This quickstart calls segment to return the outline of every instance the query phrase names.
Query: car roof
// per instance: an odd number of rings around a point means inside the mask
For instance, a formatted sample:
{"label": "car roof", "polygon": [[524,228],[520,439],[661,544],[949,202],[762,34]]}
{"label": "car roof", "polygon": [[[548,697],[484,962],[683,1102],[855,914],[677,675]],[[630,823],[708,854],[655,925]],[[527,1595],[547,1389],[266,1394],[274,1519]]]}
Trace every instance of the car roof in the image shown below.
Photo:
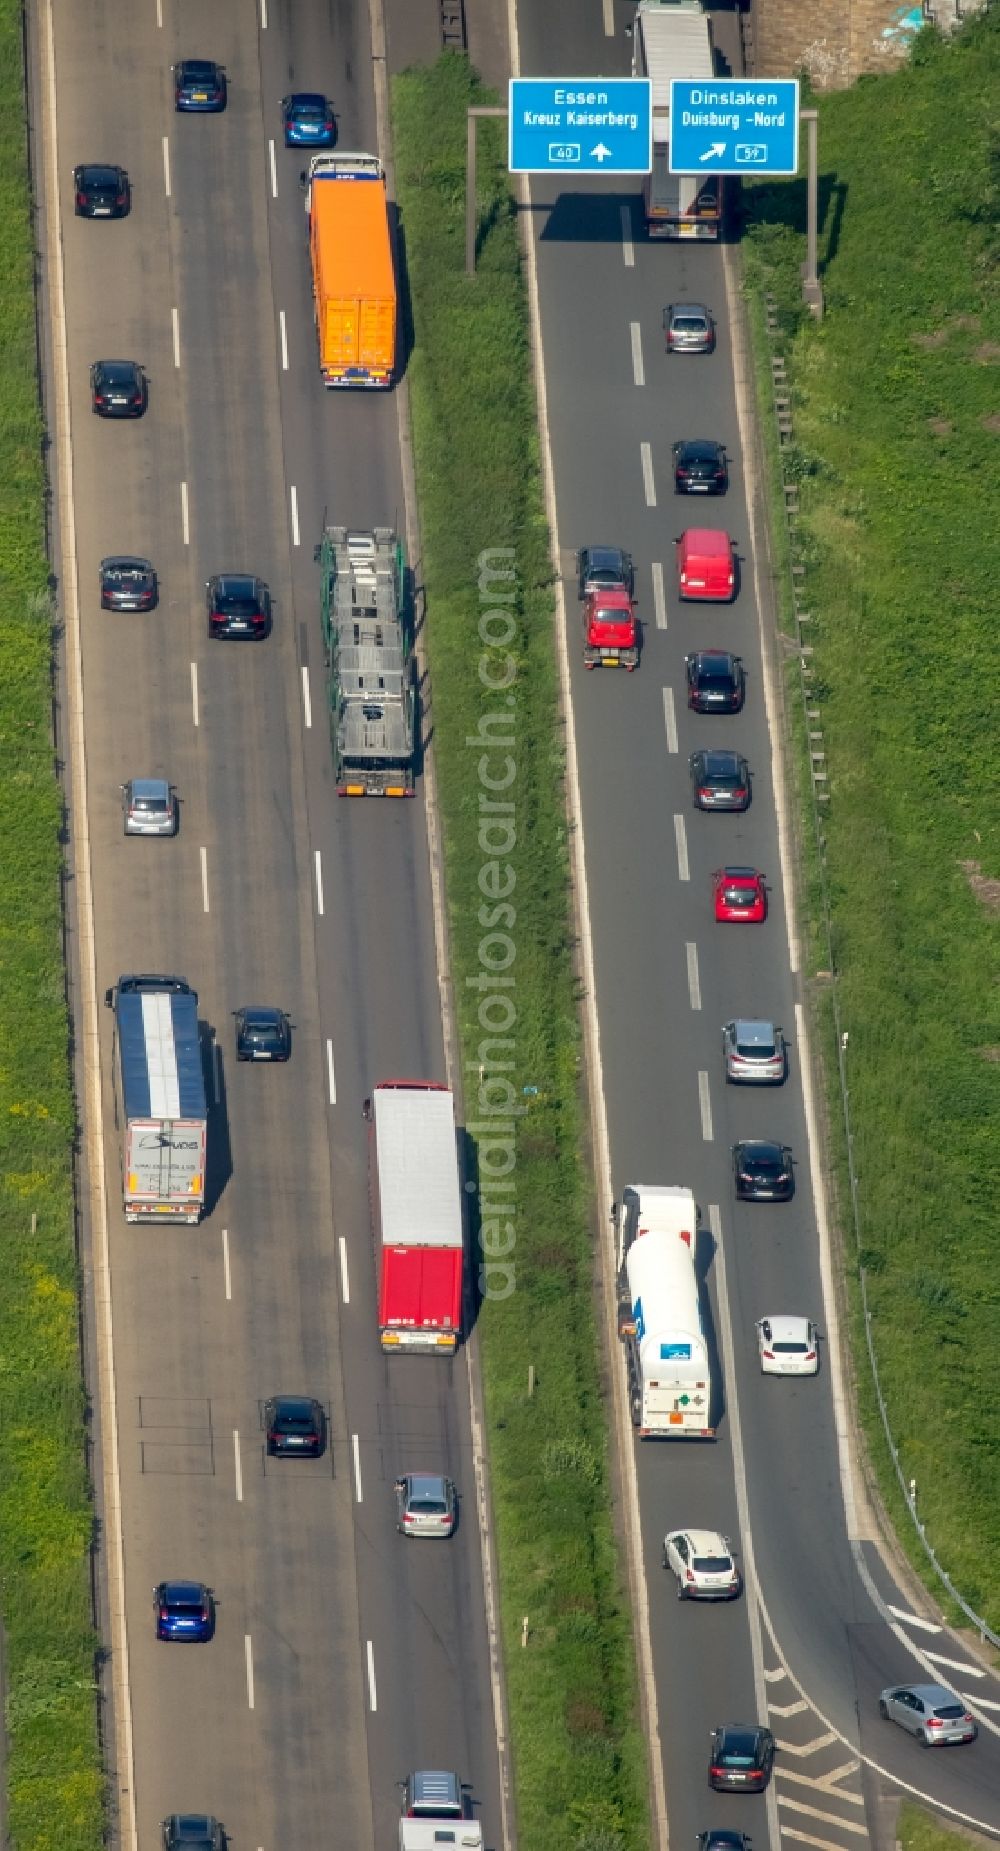
{"label": "car roof", "polygon": [[189,58],[178,61],[176,69],[185,76],[214,75],[218,73],[219,67],[215,61],[211,60]]}
{"label": "car roof", "polygon": [[732,541],[727,531],[713,528],[687,528],[681,536],[681,543],[690,551],[701,554],[730,554],[732,550]]}
{"label": "car roof", "polygon": [[170,1822],[180,1836],[199,1838],[212,1836],[217,1823],[213,1815],[188,1815],[170,1815]]}
{"label": "car roof", "polygon": [[441,1473],[412,1472],[407,1475],[410,1493],[445,1498],[448,1493],[448,1478]]}
{"label": "car roof", "polygon": [[728,881],[736,881],[743,880],[755,882],[760,879],[759,871],[751,867],[738,865],[725,866],[721,871],[723,878]]}
{"label": "car roof", "polygon": [[284,1017],[284,1013],[279,1007],[259,1005],[257,1006],[246,1006],[242,1011],[243,1018],[248,1024],[265,1026],[280,1023]]}
{"label": "car roof", "polygon": [[318,108],[325,111],[328,107],[328,100],[323,93],[292,93],[287,100],[290,106],[296,108]]}
{"label": "car roof", "polygon": [[149,572],[153,570],[152,563],[147,559],[139,556],[115,555],[101,559],[101,570],[140,570]]}
{"label": "car roof", "polygon": [[741,1140],[736,1147],[746,1157],[759,1161],[765,1161],[771,1159],[782,1162],[786,1147],[776,1140],[757,1140]]}
{"label": "car roof", "polygon": [[770,1325],[772,1339],[776,1341],[803,1342],[808,1344],[810,1340],[810,1321],[807,1317],[791,1314],[772,1314],[763,1319]]}
{"label": "car roof", "polygon": [[84,181],[96,184],[104,184],[109,176],[116,184],[123,171],[119,165],[108,163],[81,163],[76,170]]}
{"label": "car roof", "polygon": [[930,1707],[935,1708],[943,1704],[961,1704],[965,1708],[965,1701],[948,1688],[936,1683],[910,1683],[894,1685],[890,1688],[906,1690],[919,1697]]}
{"label": "car roof", "polygon": [[290,1394],[280,1394],[272,1397],[272,1402],[276,1412],[297,1416],[303,1414],[311,1415],[316,1411],[317,1405],[315,1398]]}
{"label": "car roof", "polygon": [[706,767],[719,770],[739,768],[744,762],[741,754],[734,750],[726,748],[703,748],[699,754],[704,760]]}
{"label": "car roof", "polygon": [[685,315],[692,316],[697,315],[709,319],[709,311],[704,304],[692,302],[671,303],[670,311],[673,316]]}
{"label": "car roof", "polygon": [[624,550],[618,546],[600,545],[592,545],[582,549],[582,560],[592,566],[612,565],[617,567],[623,563],[625,557]]}
{"label": "car roof", "polygon": [[256,575],[244,573],[228,573],[215,574],[214,583],[218,590],[224,593],[242,595],[255,594],[259,587],[260,582]]}
{"label": "car roof", "polygon": [[709,1554],[715,1553],[729,1555],[731,1552],[725,1538],[721,1532],[707,1529],[690,1529],[678,1533],[685,1535],[695,1552]]}
{"label": "car roof", "polygon": [[731,1024],[737,1040],[751,1045],[768,1046],[773,1045],[776,1037],[775,1026],[770,1020],[738,1018]]}
{"label": "car roof", "polygon": [[410,1775],[409,1784],[411,1804],[425,1804],[436,1802],[461,1809],[463,1802],[462,1786],[457,1774],[446,1770],[423,1769],[415,1771]]}
{"label": "car roof", "polygon": [[709,649],[692,652],[692,659],[698,672],[705,668],[724,669],[731,674],[735,672],[735,666],[738,658],[734,652],[717,649]]}
{"label": "car roof", "polygon": [[728,1746],[735,1746],[741,1743],[758,1743],[770,1732],[762,1725],[732,1724],[723,1724],[718,1731]]}
{"label": "car roof", "polygon": [[134,798],[157,799],[165,803],[169,801],[170,791],[170,786],[167,780],[160,778],[132,778],[131,783],[131,790]]}
{"label": "car roof", "polygon": [[193,1602],[200,1603],[204,1592],[203,1584],[187,1580],[169,1580],[160,1584],[168,1601],[178,1601],[182,1603]]}
{"label": "car roof", "polygon": [[691,439],[681,440],[677,446],[679,450],[690,453],[703,454],[710,456],[714,459],[724,446],[719,442],[702,438],[693,438]]}

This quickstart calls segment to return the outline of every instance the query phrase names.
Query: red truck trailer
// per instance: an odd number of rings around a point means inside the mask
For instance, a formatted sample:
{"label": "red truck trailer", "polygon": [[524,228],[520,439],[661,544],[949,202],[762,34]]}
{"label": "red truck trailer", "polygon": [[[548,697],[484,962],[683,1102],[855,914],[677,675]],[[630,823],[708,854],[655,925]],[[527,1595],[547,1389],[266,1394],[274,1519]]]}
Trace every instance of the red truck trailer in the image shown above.
{"label": "red truck trailer", "polygon": [[419,1081],[390,1081],[377,1085],[365,1108],[369,1124],[370,1188],[377,1269],[379,1334],[382,1350],[453,1354],[462,1326],[464,1242],[453,1095],[444,1085]]}

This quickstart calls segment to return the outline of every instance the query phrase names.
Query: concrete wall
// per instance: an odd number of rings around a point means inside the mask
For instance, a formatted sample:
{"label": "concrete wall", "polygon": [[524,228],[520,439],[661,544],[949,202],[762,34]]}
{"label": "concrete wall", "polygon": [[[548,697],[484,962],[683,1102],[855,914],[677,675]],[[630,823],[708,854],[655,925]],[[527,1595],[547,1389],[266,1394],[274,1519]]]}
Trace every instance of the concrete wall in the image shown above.
{"label": "concrete wall", "polygon": [[843,87],[863,73],[889,70],[905,58],[915,28],[930,14],[946,31],[958,22],[962,12],[969,12],[978,0],[930,0],[926,9],[920,0],[752,0],[751,24],[754,74],[761,76],[792,77],[807,69],[816,88]]}

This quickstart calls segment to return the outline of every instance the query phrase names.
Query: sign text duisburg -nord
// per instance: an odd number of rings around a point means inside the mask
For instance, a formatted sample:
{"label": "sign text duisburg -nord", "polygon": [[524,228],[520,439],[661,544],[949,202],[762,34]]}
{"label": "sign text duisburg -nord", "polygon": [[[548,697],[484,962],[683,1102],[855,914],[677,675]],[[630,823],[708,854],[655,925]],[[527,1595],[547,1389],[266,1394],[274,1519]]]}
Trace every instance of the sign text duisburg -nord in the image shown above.
{"label": "sign text duisburg -nord", "polygon": [[796,174],[798,165],[799,86],[797,80],[724,79],[707,81],[672,80],[669,123],[669,165],[671,173],[688,174],[709,173],[740,175],[751,173]]}

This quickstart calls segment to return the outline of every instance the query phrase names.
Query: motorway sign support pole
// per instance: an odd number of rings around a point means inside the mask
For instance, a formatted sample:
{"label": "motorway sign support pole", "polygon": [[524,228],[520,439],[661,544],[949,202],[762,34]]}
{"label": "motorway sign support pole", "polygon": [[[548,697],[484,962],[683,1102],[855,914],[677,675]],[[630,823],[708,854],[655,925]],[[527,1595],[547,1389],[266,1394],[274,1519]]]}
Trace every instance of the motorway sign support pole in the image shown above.
{"label": "motorway sign support pole", "polygon": [[482,117],[505,118],[510,114],[506,107],[493,106],[469,106],[467,113],[467,168],[466,191],[466,274],[471,277],[475,275],[476,261],[476,183],[477,119]]}
{"label": "motorway sign support pole", "polygon": [[818,277],[818,112],[814,108],[800,111],[800,120],[807,125],[807,258],[801,272],[804,299],[814,317],[821,320],[824,310],[823,289]]}

